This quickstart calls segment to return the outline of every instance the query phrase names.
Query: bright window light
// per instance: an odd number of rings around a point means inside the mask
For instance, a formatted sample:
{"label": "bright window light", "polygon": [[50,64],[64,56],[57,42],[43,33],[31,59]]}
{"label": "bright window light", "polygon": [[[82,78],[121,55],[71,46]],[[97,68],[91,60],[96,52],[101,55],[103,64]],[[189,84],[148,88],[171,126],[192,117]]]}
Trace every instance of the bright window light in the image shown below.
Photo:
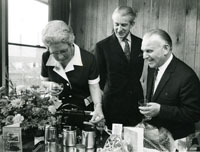
{"label": "bright window light", "polygon": [[42,30],[48,22],[48,5],[35,0],[8,0],[8,39],[9,43],[19,44],[17,45],[9,44],[9,79],[16,85],[40,85],[40,79],[41,59],[42,53],[47,50],[43,48],[33,47],[28,47],[20,44],[22,44],[34,46],[43,46],[41,39],[41,34]]}

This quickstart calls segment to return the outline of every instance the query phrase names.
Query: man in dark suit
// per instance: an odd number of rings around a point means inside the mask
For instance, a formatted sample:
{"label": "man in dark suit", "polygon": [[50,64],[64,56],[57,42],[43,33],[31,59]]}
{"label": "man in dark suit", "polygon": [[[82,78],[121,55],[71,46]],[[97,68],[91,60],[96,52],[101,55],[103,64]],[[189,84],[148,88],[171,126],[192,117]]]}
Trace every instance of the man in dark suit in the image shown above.
{"label": "man in dark suit", "polygon": [[[147,80],[147,99],[151,102],[149,102],[147,107],[139,107],[141,113],[147,116],[153,118],[148,122],[151,124],[158,127],[163,127],[167,129],[171,132],[174,139],[179,139],[187,136],[195,131],[195,122],[200,121],[200,82],[197,76],[193,70],[187,65],[176,57],[172,52],[172,41],[168,33],[164,31],[159,29],[155,29],[148,32],[144,35],[142,43],[143,57],[148,63],[149,66]],[[157,69],[159,69],[154,81],[154,71]]]}
{"label": "man in dark suit", "polygon": [[111,129],[112,123],[121,123],[125,126],[133,126],[141,121],[141,115],[138,108],[137,100],[143,98],[143,94],[141,85],[139,79],[140,79],[143,67],[143,61],[141,48],[141,44],[142,40],[135,36],[130,33],[130,29],[134,26],[134,22],[136,15],[133,11],[131,7],[124,6],[120,6],[113,11],[112,17],[114,28],[114,33],[110,36],[101,41],[96,44],[95,52],[99,69],[100,75],[100,86],[103,91],[103,110],[105,117],[107,126]]}

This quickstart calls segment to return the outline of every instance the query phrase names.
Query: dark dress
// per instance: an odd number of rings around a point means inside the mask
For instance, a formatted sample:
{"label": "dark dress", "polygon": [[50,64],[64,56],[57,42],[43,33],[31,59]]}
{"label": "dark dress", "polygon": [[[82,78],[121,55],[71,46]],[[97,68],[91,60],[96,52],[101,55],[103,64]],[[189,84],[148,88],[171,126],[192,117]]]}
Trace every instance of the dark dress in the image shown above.
{"label": "dark dress", "polygon": [[74,70],[67,72],[66,73],[67,76],[70,83],[65,79],[53,70],[55,66],[46,66],[46,64],[50,55],[49,51],[43,53],[42,58],[42,63],[41,76],[46,77],[48,77],[49,81],[53,81],[59,83],[63,83],[64,85],[64,89],[60,95],[60,99],[62,99],[63,103],[71,103],[76,105],[80,107],[81,109],[86,110],[93,110],[93,103],[88,106],[85,105],[84,99],[90,96],[88,80],[93,80],[98,78],[98,73],[96,65],[96,61],[94,55],[82,49],[80,49],[81,58],[83,66],[80,66],[74,65]]}

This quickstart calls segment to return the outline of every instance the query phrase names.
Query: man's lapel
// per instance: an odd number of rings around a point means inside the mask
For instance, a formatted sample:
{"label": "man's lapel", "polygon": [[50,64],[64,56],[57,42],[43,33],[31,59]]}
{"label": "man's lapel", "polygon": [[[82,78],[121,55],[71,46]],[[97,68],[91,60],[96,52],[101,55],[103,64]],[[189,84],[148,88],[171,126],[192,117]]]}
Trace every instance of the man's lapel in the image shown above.
{"label": "man's lapel", "polygon": [[116,53],[114,54],[119,56],[117,57],[124,59],[122,60],[127,61],[127,59],[119,42],[116,36],[115,35],[114,33],[111,38],[110,45],[111,47],[109,48],[113,51],[110,52]]}
{"label": "man's lapel", "polygon": [[141,42],[138,41],[138,37],[137,39],[134,35],[131,34],[131,52],[130,57],[133,63],[134,62],[138,60],[138,58],[142,58],[141,46]]}
{"label": "man's lapel", "polygon": [[164,73],[159,83],[152,99],[153,101],[156,100],[159,95],[163,89],[166,85],[171,76],[171,75],[174,71],[176,66],[175,60],[176,60],[174,56],[171,62]]}
{"label": "man's lapel", "polygon": [[160,93],[163,89],[168,81],[171,75],[171,73],[166,71],[165,72],[162,77],[159,83],[153,96],[152,97],[152,101],[156,100],[156,99],[159,95]]}

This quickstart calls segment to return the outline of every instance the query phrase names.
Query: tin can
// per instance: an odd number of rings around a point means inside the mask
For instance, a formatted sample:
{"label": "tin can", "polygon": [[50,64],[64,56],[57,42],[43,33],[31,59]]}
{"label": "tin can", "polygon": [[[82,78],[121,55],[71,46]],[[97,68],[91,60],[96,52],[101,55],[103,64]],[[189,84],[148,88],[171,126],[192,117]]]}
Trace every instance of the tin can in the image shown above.
{"label": "tin can", "polygon": [[47,146],[44,148],[48,148],[44,150],[47,152],[57,152],[57,143],[55,142],[48,142],[47,140]]}
{"label": "tin can", "polygon": [[45,128],[45,133],[44,140],[45,144],[47,144],[47,140],[48,128],[50,125],[46,125]]}
{"label": "tin can", "polygon": [[95,139],[96,135],[95,131],[84,131],[83,129],[82,134],[82,144],[86,146],[87,149],[93,149],[95,146]]}
{"label": "tin can", "polygon": [[75,146],[76,144],[76,130],[73,130],[63,129],[63,133],[62,131],[63,135],[63,145],[68,146]]}
{"label": "tin can", "polygon": [[56,142],[57,140],[57,131],[55,127],[53,126],[50,126],[48,127],[45,128],[46,137],[45,135],[45,140],[48,142]]}
{"label": "tin can", "polygon": [[63,146],[63,152],[76,152],[76,148],[75,147],[71,147]]}
{"label": "tin can", "polygon": [[85,145],[81,144],[77,144],[76,147],[76,152],[86,152],[86,148]]}

